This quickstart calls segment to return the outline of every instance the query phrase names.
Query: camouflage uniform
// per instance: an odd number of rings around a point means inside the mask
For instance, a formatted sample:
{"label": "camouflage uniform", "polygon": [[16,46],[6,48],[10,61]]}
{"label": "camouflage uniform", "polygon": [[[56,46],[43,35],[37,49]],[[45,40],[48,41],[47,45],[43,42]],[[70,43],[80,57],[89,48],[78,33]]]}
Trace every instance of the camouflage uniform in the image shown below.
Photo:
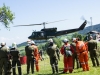
{"label": "camouflage uniform", "polygon": [[76,49],[76,44],[75,43],[71,43],[71,47],[72,46],[74,50],[73,57],[73,70],[75,65],[75,61],[76,59],[77,70],[80,66],[79,59],[78,60]]}
{"label": "camouflage uniform", "polygon": [[[4,71],[4,75],[5,75],[9,74],[7,72],[7,68],[8,56],[9,51],[8,50],[6,46],[2,46],[0,49],[0,75],[2,75],[3,69]],[[4,66],[4,70],[3,68]]]}
{"label": "camouflage uniform", "polygon": [[53,75],[55,73],[55,69],[58,74],[58,59],[56,51],[57,49],[57,47],[54,43],[53,45],[49,45],[47,48],[47,53],[50,58],[50,62],[52,69]]}
{"label": "camouflage uniform", "polygon": [[27,74],[29,74],[30,64],[31,66],[31,71],[33,75],[34,72],[34,60],[35,62],[34,57],[34,50],[33,46],[26,46],[25,49],[26,54],[27,58]]}
{"label": "camouflage uniform", "polygon": [[21,66],[20,59],[20,55],[19,51],[15,48],[11,48],[10,51],[10,53],[12,57],[12,65],[13,75],[16,75],[16,63],[18,68],[18,72],[19,74],[17,75],[22,75]]}
{"label": "camouflage uniform", "polygon": [[[96,54],[97,50],[97,41],[95,40],[90,40],[88,43],[88,49],[90,53],[90,55],[92,62],[93,66],[96,66],[97,63],[97,66],[99,66],[99,61],[97,57],[97,52]],[[96,59],[96,63],[95,62]]]}

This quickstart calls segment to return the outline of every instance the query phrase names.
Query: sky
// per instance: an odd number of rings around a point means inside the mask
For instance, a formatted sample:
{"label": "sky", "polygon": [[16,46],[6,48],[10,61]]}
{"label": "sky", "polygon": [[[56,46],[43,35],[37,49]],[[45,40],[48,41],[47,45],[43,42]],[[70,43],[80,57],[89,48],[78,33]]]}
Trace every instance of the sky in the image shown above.
{"label": "sky", "polygon": [[[53,23],[49,24],[46,24],[46,28],[58,27],[57,28],[58,31],[63,30],[77,28],[85,21],[80,18],[82,17],[83,15],[85,19],[91,22],[90,17],[92,17],[92,23],[94,25],[99,24],[100,22],[100,8],[99,10],[100,4],[100,0],[0,0],[0,7],[4,6],[2,5],[4,4],[9,7],[10,7],[10,9],[13,13],[15,15],[15,19],[13,20],[13,24],[10,24],[10,31],[8,31],[0,22],[0,42],[6,42],[6,44],[10,46],[13,42],[17,42],[15,43],[19,44],[28,40],[28,36],[30,36],[32,34],[33,30],[39,31],[40,30],[44,27],[42,26],[38,26],[16,27],[12,27],[15,25],[22,25],[35,24],[39,24],[45,22],[52,22],[66,19],[68,20]],[[90,26],[91,24],[87,24],[86,26]]]}

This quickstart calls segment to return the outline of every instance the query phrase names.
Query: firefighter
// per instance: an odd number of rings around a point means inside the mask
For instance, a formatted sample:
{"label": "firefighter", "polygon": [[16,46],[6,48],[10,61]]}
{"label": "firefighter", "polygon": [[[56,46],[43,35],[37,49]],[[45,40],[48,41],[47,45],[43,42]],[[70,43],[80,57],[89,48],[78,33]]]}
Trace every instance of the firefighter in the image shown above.
{"label": "firefighter", "polygon": [[[97,55],[97,41],[92,39],[94,38],[91,36],[90,37],[90,41],[88,41],[88,49],[90,53],[90,57],[92,61],[93,67],[98,66],[99,66],[99,61]],[[95,62],[96,59],[96,64]]]}
{"label": "firefighter", "polygon": [[49,44],[46,51],[47,51],[47,53],[50,59],[50,64],[52,68],[52,74],[55,74],[55,70],[57,74],[59,72],[58,67],[58,59],[56,51],[57,49],[57,45],[54,44],[53,39],[49,39],[48,42]]}
{"label": "firefighter", "polygon": [[[6,46],[6,43],[4,42],[1,43],[0,52],[0,75],[2,75],[3,73],[2,73],[4,69],[4,71],[4,75],[7,75],[8,74],[7,69],[8,64],[7,66],[9,52]],[[3,69],[3,67],[4,67],[4,68]]]}
{"label": "firefighter", "polygon": [[34,49],[34,53],[35,63],[34,62],[36,69],[36,71],[39,72],[39,59],[40,57],[38,47],[36,46],[34,41],[31,41],[31,45]]}
{"label": "firefighter", "polygon": [[64,39],[63,41],[64,45],[62,46],[60,52],[61,50],[61,53],[64,57],[63,62],[64,60],[64,68],[63,73],[67,73],[65,72],[69,71],[69,73],[72,73],[73,69],[73,59],[72,55],[74,51],[70,44],[67,42],[69,42],[68,39]]}
{"label": "firefighter", "polygon": [[83,71],[89,71],[88,58],[89,60],[88,56],[88,53],[87,48],[84,42],[82,41],[78,41],[78,39],[77,38],[73,38],[73,42],[77,43],[76,44],[76,51],[80,62],[83,69]]}
{"label": "firefighter", "polygon": [[20,75],[22,75],[21,65],[20,60],[20,54],[18,48],[17,50],[17,45],[14,41],[14,43],[12,43],[12,48],[11,46],[10,52],[12,59],[12,67],[13,75],[16,75],[16,65],[17,63],[18,73]]}

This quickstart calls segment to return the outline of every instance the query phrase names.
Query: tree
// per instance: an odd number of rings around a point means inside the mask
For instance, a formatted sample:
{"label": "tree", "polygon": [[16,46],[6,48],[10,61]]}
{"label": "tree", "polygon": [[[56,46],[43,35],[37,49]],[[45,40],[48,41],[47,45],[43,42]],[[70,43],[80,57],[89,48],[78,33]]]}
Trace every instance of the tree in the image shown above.
{"label": "tree", "polygon": [[15,18],[13,13],[12,12],[9,7],[5,6],[5,4],[2,5],[4,6],[0,8],[0,21],[5,27],[6,28],[8,29],[9,28],[9,24],[12,23],[13,23],[13,19]]}

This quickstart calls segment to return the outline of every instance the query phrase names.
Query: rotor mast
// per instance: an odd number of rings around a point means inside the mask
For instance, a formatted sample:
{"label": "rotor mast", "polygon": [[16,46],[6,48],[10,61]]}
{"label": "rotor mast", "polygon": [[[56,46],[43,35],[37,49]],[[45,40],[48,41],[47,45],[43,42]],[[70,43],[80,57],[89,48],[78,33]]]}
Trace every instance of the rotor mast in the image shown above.
{"label": "rotor mast", "polygon": [[45,24],[47,23],[43,22],[44,30],[45,28]]}

